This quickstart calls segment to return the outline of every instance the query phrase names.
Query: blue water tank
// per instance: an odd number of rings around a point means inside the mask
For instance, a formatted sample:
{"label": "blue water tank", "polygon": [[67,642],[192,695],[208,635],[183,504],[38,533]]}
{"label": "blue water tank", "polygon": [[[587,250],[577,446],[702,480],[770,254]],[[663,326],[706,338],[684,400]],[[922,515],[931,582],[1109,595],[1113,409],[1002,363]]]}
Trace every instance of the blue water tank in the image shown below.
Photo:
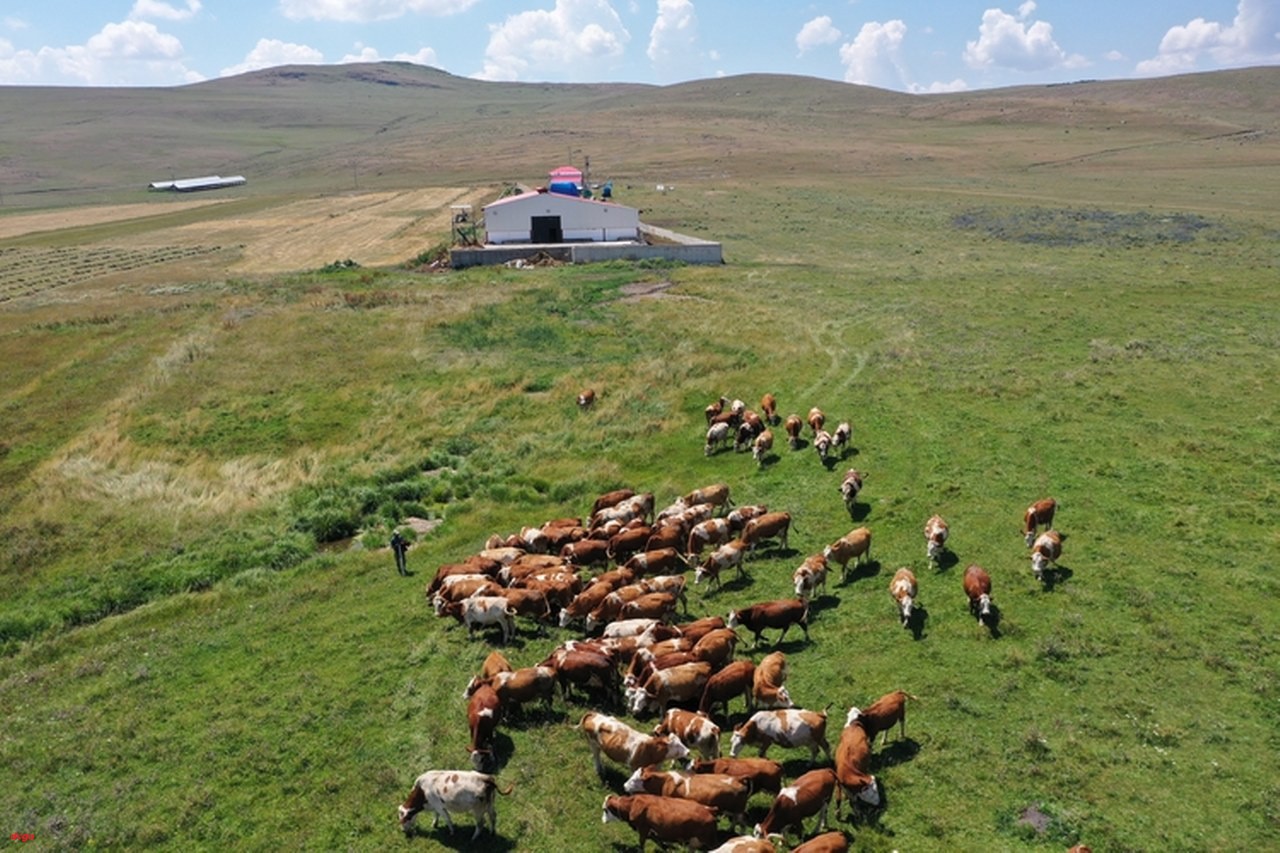
{"label": "blue water tank", "polygon": [[569,181],[552,181],[548,187],[548,191],[552,193],[577,197],[580,193],[579,187],[575,182]]}

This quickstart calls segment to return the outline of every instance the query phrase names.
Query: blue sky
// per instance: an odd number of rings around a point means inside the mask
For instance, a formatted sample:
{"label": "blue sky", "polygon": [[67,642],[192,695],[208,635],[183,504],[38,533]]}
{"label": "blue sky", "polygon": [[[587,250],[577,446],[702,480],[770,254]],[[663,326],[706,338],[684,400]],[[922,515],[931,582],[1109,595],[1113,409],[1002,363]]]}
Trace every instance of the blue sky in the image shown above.
{"label": "blue sky", "polygon": [[113,0],[0,0],[0,85],[174,86],[282,64],[333,64],[358,61],[405,60],[480,79],[537,82],[634,82],[660,84],[753,72],[800,74],[909,92],[959,91],[1020,84],[1143,77],[1252,65],[1280,65],[1280,0],[1027,0],[1021,4],[959,0],[834,0],[792,3],[771,0]]}

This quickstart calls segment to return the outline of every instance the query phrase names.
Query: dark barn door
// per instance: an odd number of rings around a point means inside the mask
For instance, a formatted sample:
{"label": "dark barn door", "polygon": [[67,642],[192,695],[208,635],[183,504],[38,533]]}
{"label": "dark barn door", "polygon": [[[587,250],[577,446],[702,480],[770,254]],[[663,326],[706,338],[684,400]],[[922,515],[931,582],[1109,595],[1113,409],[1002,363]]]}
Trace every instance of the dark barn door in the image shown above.
{"label": "dark barn door", "polygon": [[533,216],[531,222],[531,243],[563,243],[563,234],[560,216]]}

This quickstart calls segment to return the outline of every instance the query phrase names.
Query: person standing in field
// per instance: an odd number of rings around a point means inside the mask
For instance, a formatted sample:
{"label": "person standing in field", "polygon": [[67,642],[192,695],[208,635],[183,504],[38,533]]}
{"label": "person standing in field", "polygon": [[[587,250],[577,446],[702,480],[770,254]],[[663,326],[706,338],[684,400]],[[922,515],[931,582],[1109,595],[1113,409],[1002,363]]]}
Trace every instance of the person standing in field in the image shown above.
{"label": "person standing in field", "polygon": [[394,553],[398,572],[402,576],[408,576],[406,555],[409,542],[400,534],[399,530],[395,530],[390,541],[390,546]]}

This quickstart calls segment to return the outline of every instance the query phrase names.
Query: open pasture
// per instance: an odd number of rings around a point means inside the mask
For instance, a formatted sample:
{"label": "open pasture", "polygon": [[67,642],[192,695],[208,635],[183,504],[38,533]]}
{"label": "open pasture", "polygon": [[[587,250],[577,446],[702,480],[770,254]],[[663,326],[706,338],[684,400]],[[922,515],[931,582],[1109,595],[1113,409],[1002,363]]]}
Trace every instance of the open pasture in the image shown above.
{"label": "open pasture", "polygon": [[[717,592],[690,591],[692,617],[790,595],[794,567],[856,525],[873,530],[872,564],[814,599],[810,637],[788,632],[789,690],[799,705],[832,709],[831,741],[848,708],[898,688],[911,692],[905,738],[874,749],[887,806],[852,823],[843,804],[838,821],[860,850],[1059,850],[1078,840],[1098,850],[1263,849],[1279,842],[1275,551],[1278,312],[1276,231],[1252,194],[1230,209],[1159,185],[1123,204],[1070,165],[1041,180],[976,161],[971,176],[933,172],[774,180],[687,177],[665,196],[637,185],[633,202],[688,230],[726,240],[724,268],[609,265],[415,275],[392,267],[220,275],[69,288],[80,300],[11,299],[0,307],[1,574],[10,593],[0,604],[0,759],[11,771],[0,805],[12,828],[54,848],[163,846],[543,850],[634,850],[634,832],[599,820],[601,800],[622,785],[617,767],[598,782],[576,720],[593,706],[561,699],[498,728],[499,781],[516,789],[498,802],[498,833],[471,845],[468,817],[452,837],[425,821],[404,841],[394,811],[424,769],[468,766],[463,685],[494,645],[432,615],[421,591],[437,565],[477,551],[488,535],[587,511],[596,494],[621,485],[654,492],[660,505],[696,487],[726,481],[737,503],[763,502],[794,515],[789,548],[766,547]],[[703,406],[723,393],[755,405],[768,390],[784,415],[814,406],[853,425],[853,452],[826,468],[808,443],[793,453],[780,439],[762,468],[747,454],[703,454]],[[1065,549],[1051,585],[1034,581],[1020,527],[1022,509],[1042,495],[1056,496]],[[408,552],[413,578],[398,578],[384,545],[391,525],[411,516],[444,521]],[[970,562],[990,571],[999,630],[974,624],[959,579]],[[577,631],[522,625],[504,652],[516,666],[531,665]],[[904,631],[887,586],[902,565],[916,571],[924,617]],[[922,524],[936,512],[950,523],[948,550],[936,567],[926,562]],[[865,472],[865,488],[851,514],[837,491],[844,467]],[[806,768],[805,752],[774,749],[792,779]],[[439,210],[456,191],[424,188],[420,210]],[[754,650],[745,631],[738,653],[759,661],[776,636]],[[130,227],[101,239],[123,246],[147,230]],[[584,413],[573,398],[586,385],[599,396]]]}

